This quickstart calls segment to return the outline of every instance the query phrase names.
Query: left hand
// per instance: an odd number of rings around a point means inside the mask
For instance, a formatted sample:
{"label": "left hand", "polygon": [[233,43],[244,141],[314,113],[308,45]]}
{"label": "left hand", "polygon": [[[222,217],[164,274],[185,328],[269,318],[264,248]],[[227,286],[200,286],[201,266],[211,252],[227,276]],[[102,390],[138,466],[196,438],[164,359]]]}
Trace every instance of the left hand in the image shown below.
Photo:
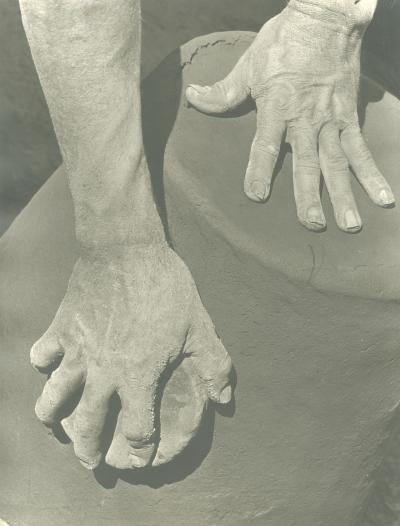
{"label": "left hand", "polygon": [[310,230],[322,230],[327,226],[320,198],[320,174],[322,170],[339,228],[347,232],[358,232],[363,224],[352,192],[349,164],[372,201],[383,208],[394,204],[394,197],[389,185],[378,169],[362,136],[358,121],[357,106],[360,72],[360,51],[363,34],[373,15],[377,0],[326,0],[319,2],[304,0],[291,0],[287,8],[265,24],[252,44],[228,76],[210,87],[188,86],[186,93],[188,101],[199,110],[208,113],[220,113],[234,108],[250,96],[255,100],[257,108],[257,131],[253,142],[244,184],[245,193],[251,200],[259,202],[266,201],[269,196],[272,176],[285,132],[293,152],[294,191],[299,221]]}

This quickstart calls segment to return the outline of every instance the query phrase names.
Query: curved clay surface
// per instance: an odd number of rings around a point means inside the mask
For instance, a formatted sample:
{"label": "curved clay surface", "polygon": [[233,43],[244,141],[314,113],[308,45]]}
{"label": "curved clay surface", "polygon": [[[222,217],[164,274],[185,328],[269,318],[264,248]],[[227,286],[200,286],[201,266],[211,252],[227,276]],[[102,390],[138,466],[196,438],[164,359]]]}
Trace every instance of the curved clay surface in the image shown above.
{"label": "curved clay surface", "polygon": [[[323,206],[327,214],[328,230],[321,234],[311,233],[297,223],[292,184],[291,154],[284,155],[274,183],[272,194],[267,204],[250,206],[242,192],[243,180],[251,144],[255,131],[255,111],[237,117],[225,118],[202,115],[185,104],[183,89],[177,102],[176,83],[156,84],[163,105],[167,98],[174,107],[178,106],[176,119],[167,150],[167,165],[175,165],[168,173],[194,206],[202,206],[214,228],[232,244],[295,280],[305,281],[322,290],[332,290],[346,294],[397,299],[400,295],[400,207],[383,211],[372,204],[354,177],[353,187],[364,223],[364,231],[355,235],[344,234],[336,226],[326,189],[323,193]],[[391,185],[396,196],[400,200],[400,180],[398,173],[400,142],[400,107],[398,101],[365,78],[362,89],[361,114],[365,113],[364,134],[378,165]],[[209,37],[196,39],[182,49],[182,85],[186,87],[189,83],[209,85],[225,77],[253,39],[253,33],[226,32]],[[155,74],[167,79],[171,70],[176,69],[175,58],[173,54]]]}
{"label": "curved clay surface", "polygon": [[[2,414],[0,460],[1,469],[0,504],[3,518],[15,526],[51,524],[97,526],[109,525],[224,526],[351,526],[371,493],[381,484],[379,466],[400,398],[400,308],[396,281],[398,228],[397,210],[377,210],[357,191],[366,229],[356,237],[336,231],[332,216],[326,234],[310,234],[296,223],[290,178],[290,156],[277,176],[271,201],[263,207],[250,202],[242,194],[242,180],[254,127],[254,113],[228,118],[207,117],[186,106],[181,95],[187,82],[208,83],[224,76],[252,39],[252,34],[230,33],[198,38],[165,61],[146,81],[144,110],[148,151],[162,212],[168,224],[171,240],[192,271],[204,302],[234,362],[237,373],[236,409],[233,418],[218,418],[212,448],[208,434],[213,425],[208,419],[201,430],[201,439],[191,444],[178,461],[150,471],[117,474],[103,469],[94,475],[82,469],[69,446],[60,446],[34,417],[33,406],[44,381],[28,364],[28,349],[48,325],[61,299],[76,255],[71,201],[61,168],[34,198],[0,242],[0,325]],[[376,158],[396,192],[395,149],[400,120],[398,103],[388,95],[367,107],[366,133]],[[164,164],[164,143],[169,138]]]}

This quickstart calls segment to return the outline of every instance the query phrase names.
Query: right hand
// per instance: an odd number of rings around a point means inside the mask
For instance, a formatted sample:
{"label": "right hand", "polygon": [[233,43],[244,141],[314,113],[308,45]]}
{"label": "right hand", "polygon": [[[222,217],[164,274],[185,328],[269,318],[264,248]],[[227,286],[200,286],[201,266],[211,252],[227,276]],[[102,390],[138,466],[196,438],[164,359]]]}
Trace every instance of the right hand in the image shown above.
{"label": "right hand", "polygon": [[228,403],[233,391],[230,382],[231,360],[216,333],[212,322],[203,305],[189,271],[178,255],[165,245],[151,246],[146,247],[134,246],[117,248],[109,254],[88,253],[79,259],[73,271],[66,295],[51,325],[42,338],[32,347],[31,358],[33,366],[39,370],[54,368],[62,357],[61,363],[50,376],[36,405],[36,414],[43,423],[51,427],[59,418],[66,401],[83,387],[83,393],[74,413],[73,432],[75,453],[86,468],[93,469],[99,465],[104,453],[101,449],[101,437],[111,396],[115,393],[119,395],[122,407],[118,426],[106,457],[107,463],[118,468],[140,468],[152,463],[157,449],[155,403],[160,377],[169,364],[185,354],[191,362],[210,399],[217,403]]}

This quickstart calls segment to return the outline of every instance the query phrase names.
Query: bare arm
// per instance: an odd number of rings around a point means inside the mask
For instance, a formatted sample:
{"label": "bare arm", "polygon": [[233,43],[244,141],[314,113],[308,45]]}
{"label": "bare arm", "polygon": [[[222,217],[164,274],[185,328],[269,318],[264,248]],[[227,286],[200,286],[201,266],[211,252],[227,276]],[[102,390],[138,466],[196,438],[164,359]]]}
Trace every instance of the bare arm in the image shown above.
{"label": "bare arm", "polygon": [[36,405],[36,413],[44,423],[51,426],[60,419],[65,401],[84,386],[83,393],[75,412],[73,436],[75,452],[85,467],[94,469],[102,460],[101,438],[110,399],[115,392],[119,395],[122,408],[114,438],[106,456],[107,463],[119,468],[143,467],[153,461],[157,444],[155,402],[159,380],[166,366],[184,354],[191,360],[210,398],[216,402],[227,403],[231,396],[230,377],[231,362],[203,306],[190,273],[178,256],[168,247],[152,195],[150,178],[143,150],[140,113],[140,0],[21,0],[23,19],[34,59],[48,103],[68,175],[75,210],[76,232],[82,253],[73,271],[66,295],[50,327],[31,350],[32,364],[40,370],[54,369]]}
{"label": "bare arm", "polygon": [[77,238],[84,247],[100,247],[109,244],[155,243],[163,240],[162,227],[154,205],[142,141],[140,91],[140,47],[141,43],[140,2],[135,0],[114,3],[95,0],[66,1],[58,0],[21,0],[23,19],[35,63],[46,97],[68,175],[75,208]]}

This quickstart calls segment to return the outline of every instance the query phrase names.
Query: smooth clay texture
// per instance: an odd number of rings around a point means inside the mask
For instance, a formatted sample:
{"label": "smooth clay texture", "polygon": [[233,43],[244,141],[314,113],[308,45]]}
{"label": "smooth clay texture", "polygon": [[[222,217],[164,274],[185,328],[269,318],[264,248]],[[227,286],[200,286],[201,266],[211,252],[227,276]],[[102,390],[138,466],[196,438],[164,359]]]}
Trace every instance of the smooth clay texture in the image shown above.
{"label": "smooth clay texture", "polygon": [[[199,435],[175,462],[155,469],[128,473],[104,468],[93,474],[82,469],[68,444],[60,444],[34,417],[33,406],[44,380],[29,366],[29,347],[47,327],[64,293],[77,254],[73,232],[72,204],[62,168],[46,183],[0,241],[1,379],[2,406],[0,507],[3,519],[15,526],[131,525],[240,526],[349,526],[359,519],[371,495],[377,495],[384,446],[394,427],[400,394],[399,311],[398,248],[399,240],[399,211],[375,209],[355,184],[355,191],[365,221],[363,232],[352,236],[339,231],[328,213],[328,230],[321,234],[310,233],[297,224],[292,188],[290,152],[282,157],[270,200],[265,206],[252,203],[243,195],[243,176],[256,123],[252,106],[226,117],[206,117],[187,105],[183,90],[188,83],[208,84],[223,78],[251,42],[253,33],[220,33],[196,39],[171,55],[144,83],[144,118],[146,143],[160,209],[172,243],[192,271],[203,301],[235,363],[237,377],[236,404],[224,416],[207,414]],[[376,160],[398,197],[400,188],[397,179],[400,118],[399,102],[367,82],[363,88],[361,114],[365,116],[365,133]]]}

